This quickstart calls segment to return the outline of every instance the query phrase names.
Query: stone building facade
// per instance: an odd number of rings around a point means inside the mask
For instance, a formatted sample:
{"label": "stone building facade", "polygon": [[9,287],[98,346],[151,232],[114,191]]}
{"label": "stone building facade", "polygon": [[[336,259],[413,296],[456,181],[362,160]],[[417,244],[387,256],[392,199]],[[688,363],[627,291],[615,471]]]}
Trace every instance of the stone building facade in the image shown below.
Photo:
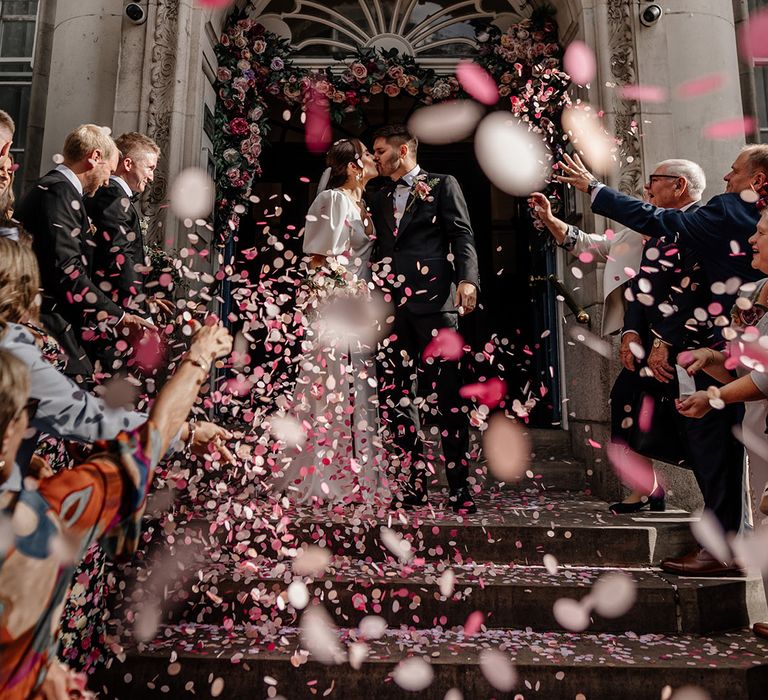
{"label": "stone building facade", "polygon": [[[216,61],[214,48],[234,8],[213,8],[197,0],[138,0],[147,20],[137,25],[126,16],[126,0],[0,0],[0,105],[15,114],[21,126],[15,149],[23,165],[20,188],[24,189],[49,168],[69,129],[85,121],[109,125],[116,134],[130,129],[147,132],[164,150],[157,179],[144,205],[146,215],[165,222],[160,239],[168,248],[180,248],[186,234],[179,223],[167,217],[164,205],[171,179],[185,167],[198,166],[212,172]],[[721,191],[721,179],[744,140],[706,140],[701,135],[706,123],[753,114],[762,121],[757,138],[768,139],[765,69],[738,62],[736,28],[761,0],[659,0],[664,16],[648,27],[639,18],[648,0],[553,0],[562,44],[578,38],[596,49],[598,78],[578,95],[605,110],[605,125],[625,141],[621,167],[606,178],[625,192],[640,193],[645,177],[657,160],[685,156],[701,163],[709,177],[708,197]],[[563,426],[570,430],[576,455],[589,461],[596,457],[586,438],[604,444],[608,436],[607,396],[616,367],[582,345],[571,340],[566,330],[576,322],[571,311],[560,303],[556,353]],[[506,26],[531,10],[521,0],[479,0],[473,4],[444,0],[370,0],[364,4],[375,28],[377,18],[392,17],[391,31],[358,33],[357,43],[415,52],[416,59],[450,74],[461,55],[460,41],[450,49],[423,50],[413,44],[420,31],[405,36],[395,16],[418,11],[425,27],[430,20],[446,36],[463,37],[461,25],[477,18],[490,18]],[[262,17],[268,28],[291,39],[304,38],[299,60],[313,66],[327,64],[335,42],[346,35],[344,9],[359,3],[314,3],[301,0],[236,0],[236,11],[249,4],[251,16]],[[617,84],[657,85],[673,95],[676,86],[697,76],[724,73],[727,82],[715,97],[647,103],[619,100],[614,89]],[[593,316],[593,328],[599,328],[602,269],[588,270],[573,292],[579,304]],[[610,223],[592,216],[585,200],[574,203],[584,228],[601,231]],[[567,282],[569,262],[560,251],[552,255],[556,273]],[[493,192],[493,217],[504,218],[506,204]],[[595,471],[598,488],[608,489],[598,462]],[[314,25],[327,45],[312,40]]]}

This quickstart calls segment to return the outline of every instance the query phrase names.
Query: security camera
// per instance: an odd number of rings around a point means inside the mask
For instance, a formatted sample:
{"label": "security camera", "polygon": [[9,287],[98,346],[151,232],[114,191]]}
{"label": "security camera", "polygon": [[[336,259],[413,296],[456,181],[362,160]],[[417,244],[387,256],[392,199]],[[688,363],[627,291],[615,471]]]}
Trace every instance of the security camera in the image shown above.
{"label": "security camera", "polygon": [[124,9],[125,16],[135,25],[140,25],[146,22],[147,18],[147,14],[142,5],[136,2],[131,2]]}
{"label": "security camera", "polygon": [[659,4],[653,3],[644,8],[641,12],[640,16],[640,20],[643,25],[647,27],[653,26],[655,24],[663,17],[663,9]]}

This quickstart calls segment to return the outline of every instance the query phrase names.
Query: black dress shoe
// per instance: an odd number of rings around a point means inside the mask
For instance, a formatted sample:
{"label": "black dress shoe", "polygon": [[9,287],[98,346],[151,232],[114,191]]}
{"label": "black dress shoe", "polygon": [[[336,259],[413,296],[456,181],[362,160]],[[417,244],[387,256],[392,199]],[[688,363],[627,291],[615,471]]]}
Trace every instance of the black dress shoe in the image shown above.
{"label": "black dress shoe", "polygon": [[477,512],[477,507],[469,491],[465,486],[449,497],[449,503],[454,511],[461,514],[473,514]]}
{"label": "black dress shoe", "polygon": [[666,508],[665,499],[665,490],[658,486],[649,496],[643,498],[639,501],[631,503],[626,503],[622,502],[613,504],[608,509],[615,515],[637,513],[647,507],[653,512],[664,512]]}
{"label": "black dress shoe", "polygon": [[425,488],[417,488],[409,487],[404,490],[403,495],[393,500],[391,505],[393,509],[397,509],[401,508],[408,509],[420,507],[425,505],[428,503],[427,492]]}

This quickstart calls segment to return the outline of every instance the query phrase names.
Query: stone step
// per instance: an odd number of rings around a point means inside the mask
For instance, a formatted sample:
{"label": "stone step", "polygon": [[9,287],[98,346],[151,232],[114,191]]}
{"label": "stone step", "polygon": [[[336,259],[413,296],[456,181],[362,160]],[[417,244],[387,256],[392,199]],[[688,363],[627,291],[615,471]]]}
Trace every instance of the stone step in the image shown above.
{"label": "stone step", "polygon": [[525,631],[488,629],[472,637],[438,628],[415,632],[387,631],[380,639],[366,642],[369,653],[357,671],[346,662],[347,644],[361,641],[359,630],[339,629],[341,655],[337,665],[324,665],[303,650],[297,629],[285,627],[276,632],[253,626],[231,628],[189,624],[159,627],[157,637],[147,644],[126,644],[122,662],[116,661],[98,671],[89,684],[103,698],[151,698],[212,697],[233,699],[280,696],[290,698],[376,698],[401,700],[407,692],[395,683],[391,673],[400,662],[414,656],[429,664],[434,675],[427,688],[408,697],[441,698],[454,687],[466,698],[513,697],[512,693],[494,689],[485,676],[480,662],[490,649],[500,651],[503,659],[485,657],[484,667],[496,672],[508,663],[513,664],[517,674],[516,693],[525,698],[563,698],[655,700],[672,694],[664,689],[692,685],[705,689],[713,699],[764,700],[768,686],[768,646],[746,630],[712,637],[689,636],[540,633]]}
{"label": "stone step", "polygon": [[[325,605],[338,626],[356,626],[366,615],[381,615],[392,628],[456,627],[463,625],[471,614],[480,611],[488,628],[530,629],[537,631],[563,631],[553,615],[553,607],[559,598],[583,599],[600,576],[624,572],[634,580],[638,599],[628,613],[613,620],[594,614],[588,630],[595,632],[675,633],[680,632],[713,633],[744,626],[768,618],[761,578],[708,579],[682,578],[663,574],[657,569],[628,569],[560,567],[556,573],[548,573],[544,566],[484,565],[449,566],[444,564],[405,565],[336,558],[321,577],[312,578],[293,575],[290,563],[269,561],[230,563],[195,562],[173,581],[166,581],[163,588],[162,619],[165,623],[195,622],[221,625],[228,618],[238,622],[281,619],[284,624],[295,624],[299,612],[290,604],[287,590],[292,581],[304,582],[311,597]],[[127,587],[132,600],[129,609],[140,608],[145,600],[156,597],[140,582]],[[148,573],[138,568],[129,579],[149,580]]]}
{"label": "stone step", "polygon": [[251,517],[234,518],[230,513],[212,526],[203,512],[183,526],[171,523],[160,529],[164,538],[180,539],[215,552],[223,549],[253,558],[260,554],[272,559],[276,552],[306,544],[325,546],[335,555],[382,560],[393,554],[381,543],[381,527],[385,524],[409,541],[415,557],[433,561],[444,560],[453,563],[481,562],[540,565],[545,554],[552,554],[561,562],[576,566],[648,566],[668,557],[679,556],[691,550],[695,543],[690,531],[690,517],[683,511],[616,516],[608,512],[606,503],[585,494],[573,495],[532,490],[528,492],[486,492],[477,497],[478,513],[459,517],[447,505],[445,495],[430,495],[430,505],[411,511],[396,513],[383,508],[378,511],[353,513],[340,507],[325,512],[309,507],[260,511],[256,505]]}

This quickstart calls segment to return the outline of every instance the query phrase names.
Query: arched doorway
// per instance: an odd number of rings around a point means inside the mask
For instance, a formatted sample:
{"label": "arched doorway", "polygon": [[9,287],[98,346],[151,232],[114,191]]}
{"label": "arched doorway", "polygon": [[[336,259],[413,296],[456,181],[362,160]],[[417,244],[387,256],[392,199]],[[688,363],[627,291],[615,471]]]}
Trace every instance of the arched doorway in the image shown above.
{"label": "arched doorway", "polygon": [[[481,265],[484,314],[468,318],[462,329],[478,354],[488,350],[487,340],[495,338],[495,361],[508,382],[513,398],[538,398],[533,422],[546,427],[560,423],[560,402],[557,306],[551,286],[533,283],[555,273],[555,256],[545,237],[534,230],[524,202],[508,196],[493,187],[477,165],[471,140],[445,147],[421,146],[420,163],[428,170],[456,175],[464,190],[473,221]],[[344,70],[343,58],[365,51],[395,52],[421,71],[421,81],[431,80],[430,91],[451,83],[458,59],[477,55],[479,27],[488,26],[499,36],[530,15],[533,9],[527,2],[522,8],[504,0],[493,2],[374,2],[351,0],[331,8],[314,2],[260,1],[250,5],[249,16],[290,45],[292,64],[308,69]],[[290,249],[294,260],[300,249],[299,231],[323,168],[322,158],[308,153],[304,145],[303,111],[276,96],[263,102],[270,137],[259,140],[258,161],[260,176],[250,187],[250,209],[240,217],[236,244],[240,279],[257,286],[257,278],[266,274],[278,275],[285,264],[285,252]],[[424,102],[423,95],[406,81],[392,91],[369,89],[364,110],[348,110],[335,123],[335,137],[357,135],[370,142],[373,130],[386,123],[404,122]],[[267,338],[253,349],[282,352]],[[286,81],[285,90],[298,90],[295,75]],[[284,62],[273,59],[269,69],[281,70]],[[272,293],[290,294],[290,281],[284,280],[286,289]]]}

